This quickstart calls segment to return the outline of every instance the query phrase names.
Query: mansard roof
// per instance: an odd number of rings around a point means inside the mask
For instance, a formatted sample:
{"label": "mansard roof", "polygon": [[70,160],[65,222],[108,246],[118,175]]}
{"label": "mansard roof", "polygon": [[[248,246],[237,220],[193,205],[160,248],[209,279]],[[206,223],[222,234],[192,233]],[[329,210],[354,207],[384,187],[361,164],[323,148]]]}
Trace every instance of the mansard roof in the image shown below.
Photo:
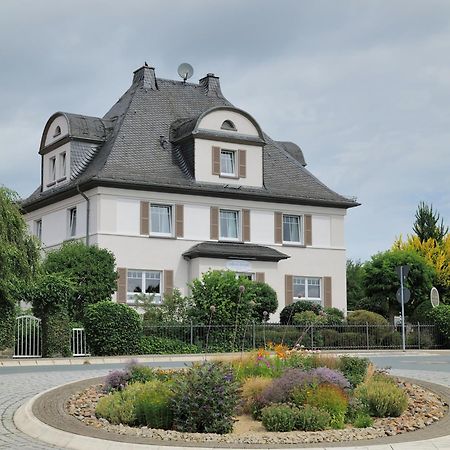
{"label": "mansard roof", "polygon": [[252,119],[260,133],[259,143],[263,148],[263,187],[231,187],[227,184],[199,182],[195,180],[193,172],[192,152],[185,150],[173,133],[175,129],[178,137],[194,131],[197,123],[204,114],[217,108],[222,108],[238,111],[222,94],[218,78],[210,73],[197,84],[156,78],[152,67],[144,66],[135,71],[132,85],[102,118],[63,113],[69,121],[70,133],[77,138],[87,138],[97,140],[98,148],[92,158],[68,183],[45,191],[39,188],[21,204],[26,212],[76,194],[79,189],[86,190],[96,186],[107,186],[141,190],[162,191],[178,193],[299,204],[347,208],[359,205],[355,201],[338,194],[323,184],[304,167],[304,161],[296,150],[283,142],[277,142],[261,131],[259,125]]}

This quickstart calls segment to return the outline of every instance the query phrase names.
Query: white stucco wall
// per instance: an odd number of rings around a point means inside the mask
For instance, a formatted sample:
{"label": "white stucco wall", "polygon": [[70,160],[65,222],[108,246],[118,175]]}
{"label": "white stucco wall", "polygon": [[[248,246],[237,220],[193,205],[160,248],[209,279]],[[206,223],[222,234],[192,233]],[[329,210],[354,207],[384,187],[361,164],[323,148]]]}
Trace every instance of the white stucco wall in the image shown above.
{"label": "white stucco wall", "polygon": [[229,131],[230,134],[235,133],[243,134],[253,136],[258,136],[258,131],[250,120],[246,117],[235,111],[222,110],[218,110],[210,113],[203,118],[198,125],[198,129],[203,129],[219,131],[227,131],[220,128],[225,120],[231,120],[234,124],[236,128],[236,131]]}
{"label": "white stucco wall", "polygon": [[[55,142],[68,134],[68,124],[66,118],[63,116],[57,116],[52,122],[49,127],[46,135],[44,140],[45,146],[49,145]],[[58,125],[61,129],[61,133],[55,137],[55,131]]]}

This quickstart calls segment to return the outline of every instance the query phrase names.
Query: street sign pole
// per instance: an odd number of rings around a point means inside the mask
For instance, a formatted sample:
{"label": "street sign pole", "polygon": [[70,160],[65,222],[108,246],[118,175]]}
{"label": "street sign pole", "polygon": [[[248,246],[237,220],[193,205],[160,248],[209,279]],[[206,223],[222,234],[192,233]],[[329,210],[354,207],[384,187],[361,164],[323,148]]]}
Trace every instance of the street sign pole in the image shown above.
{"label": "street sign pole", "polygon": [[405,334],[405,322],[404,303],[404,299],[403,278],[403,266],[401,266],[400,271],[401,291],[401,304],[402,324],[402,347],[404,353],[406,351]]}

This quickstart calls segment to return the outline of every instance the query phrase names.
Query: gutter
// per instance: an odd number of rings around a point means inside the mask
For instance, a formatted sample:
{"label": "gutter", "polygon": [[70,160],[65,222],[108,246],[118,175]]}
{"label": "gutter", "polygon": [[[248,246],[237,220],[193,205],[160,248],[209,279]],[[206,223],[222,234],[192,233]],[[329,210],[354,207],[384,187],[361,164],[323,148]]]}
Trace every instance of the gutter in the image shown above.
{"label": "gutter", "polygon": [[85,193],[81,191],[78,182],[76,186],[78,192],[86,201],[86,207],[87,205],[86,214],[86,245],[89,246],[90,226],[90,200],[86,195]]}

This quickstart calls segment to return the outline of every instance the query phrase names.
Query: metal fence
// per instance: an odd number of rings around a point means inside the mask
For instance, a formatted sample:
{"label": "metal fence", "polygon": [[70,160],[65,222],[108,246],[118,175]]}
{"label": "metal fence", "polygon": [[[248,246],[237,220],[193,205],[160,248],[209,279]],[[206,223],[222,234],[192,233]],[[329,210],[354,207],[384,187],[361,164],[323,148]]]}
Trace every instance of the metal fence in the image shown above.
{"label": "metal fence", "polygon": [[79,356],[85,356],[89,355],[89,354],[86,342],[86,336],[84,328],[72,328],[71,345],[71,350],[74,357]]}
{"label": "metal fence", "polygon": [[24,315],[16,318],[15,337],[14,358],[30,358],[41,357],[42,353],[41,319],[30,315]]}
{"label": "metal fence", "polygon": [[[228,326],[212,325],[212,326],[189,324],[185,325],[168,325],[162,326],[144,325],[144,334],[149,337],[168,339],[181,343],[195,345],[199,351],[230,351],[245,350],[268,347],[272,344],[284,344],[291,348],[295,346],[303,346],[309,349],[341,349],[345,350],[358,349],[398,349],[402,347],[401,328],[396,326],[374,325],[320,325],[298,326],[275,324],[259,324],[251,323],[246,325]],[[434,324],[416,324],[406,326],[406,348],[413,349],[424,349],[439,348],[444,345],[444,340]]]}

